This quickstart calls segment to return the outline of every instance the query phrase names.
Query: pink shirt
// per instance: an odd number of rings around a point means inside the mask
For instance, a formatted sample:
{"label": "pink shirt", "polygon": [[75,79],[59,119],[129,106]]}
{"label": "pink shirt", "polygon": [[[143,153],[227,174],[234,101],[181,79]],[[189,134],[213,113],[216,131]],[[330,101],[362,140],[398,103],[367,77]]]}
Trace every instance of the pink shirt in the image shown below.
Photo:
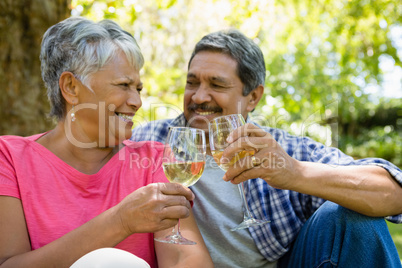
{"label": "pink shirt", "polygon": [[[84,174],[71,167],[41,145],[34,141],[44,134],[39,134],[29,137],[7,136],[0,136],[0,194],[19,198],[22,202],[31,243],[32,250],[39,248],[57,239],[88,221],[118,203],[129,194],[137,189],[150,183],[159,182],[168,182],[161,167],[161,161],[163,145],[153,142],[140,142],[124,141],[125,146],[97,173],[92,175]],[[144,259],[153,267],[157,267],[155,258],[153,234],[149,233],[136,233],[126,239],[115,247],[126,250]]]}

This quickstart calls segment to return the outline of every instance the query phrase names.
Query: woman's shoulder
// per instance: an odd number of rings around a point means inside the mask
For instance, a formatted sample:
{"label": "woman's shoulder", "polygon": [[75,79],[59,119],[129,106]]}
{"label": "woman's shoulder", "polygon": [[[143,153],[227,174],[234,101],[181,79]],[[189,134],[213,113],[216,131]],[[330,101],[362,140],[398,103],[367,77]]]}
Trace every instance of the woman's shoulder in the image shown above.
{"label": "woman's shoulder", "polygon": [[8,135],[0,136],[0,161],[1,165],[14,165],[18,162],[21,163],[25,163],[25,167],[28,162],[24,161],[32,156],[31,152],[36,151],[35,148],[36,144],[35,140],[37,140],[42,134],[37,134],[30,136],[24,137],[20,136]]}
{"label": "woman's shoulder", "polygon": [[0,149],[9,148],[13,148],[15,149],[23,147],[28,145],[35,141],[43,135],[46,133],[41,133],[29,136],[5,135],[1,136],[0,137]]}
{"label": "woman's shoulder", "polygon": [[17,141],[15,142],[22,141],[34,141],[36,140],[45,134],[47,133],[38,133],[40,134],[36,134],[28,136],[9,135],[4,135],[0,136],[0,140],[3,141]]}

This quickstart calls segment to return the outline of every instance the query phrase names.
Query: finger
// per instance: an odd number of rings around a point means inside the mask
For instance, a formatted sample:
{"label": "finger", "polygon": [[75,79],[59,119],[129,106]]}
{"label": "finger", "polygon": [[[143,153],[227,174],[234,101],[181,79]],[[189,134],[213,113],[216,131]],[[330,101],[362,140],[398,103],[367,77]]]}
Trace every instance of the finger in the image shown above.
{"label": "finger", "polygon": [[228,136],[227,141],[229,143],[231,143],[242,137],[251,136],[262,137],[266,135],[268,133],[267,132],[251,123],[248,123],[238,128],[231,132],[232,133]]}
{"label": "finger", "polygon": [[193,193],[189,188],[177,183],[158,183],[158,185],[160,192],[166,195],[179,195],[183,196],[188,200],[194,200],[195,197]]}
{"label": "finger", "polygon": [[162,194],[159,198],[163,203],[164,204],[163,207],[180,206],[187,207],[188,209],[192,207],[191,206],[190,201],[185,198],[184,196],[172,195],[168,195]]}
{"label": "finger", "polygon": [[225,161],[232,164],[245,156],[251,155],[256,153],[264,149],[269,148],[269,150],[274,150],[272,149],[278,148],[279,145],[270,135],[265,137],[244,137],[239,139],[235,142],[231,144],[223,151],[222,156],[222,160],[220,161]]}
{"label": "finger", "polygon": [[167,219],[163,219],[159,222],[155,223],[149,223],[147,226],[147,228],[140,232],[157,232],[162,230],[169,229],[171,233],[171,229],[169,228],[173,228],[178,223],[178,219],[174,219],[166,218]]}
{"label": "finger", "polygon": [[[140,229],[143,233],[145,229],[148,232],[152,232],[164,229],[177,224],[178,219],[183,219],[189,217],[191,208],[189,206],[175,205],[172,206],[163,206],[153,210],[146,211],[145,213],[139,222],[146,222],[146,226],[144,230],[141,226],[144,224],[135,224],[136,228],[141,228]],[[187,200],[186,203],[190,203]],[[138,229],[137,230],[134,232],[138,232]]]}
{"label": "finger", "polygon": [[[230,181],[232,180],[241,174],[248,170],[256,168],[262,163],[264,159],[264,154],[261,152],[259,152],[255,154],[250,154],[240,159],[232,165],[229,168],[225,174],[223,178],[226,181]],[[260,177],[258,176],[256,177],[252,177],[255,178]],[[253,179],[251,178],[246,178],[249,179]]]}
{"label": "finger", "polygon": [[227,158],[230,159],[240,152],[245,151],[252,152],[256,152],[260,150],[268,147],[275,148],[276,144],[276,141],[272,138],[267,136],[263,138],[259,137],[243,137],[230,144],[224,151],[222,156]]}
{"label": "finger", "polygon": [[[251,179],[259,178],[261,173],[262,171],[263,173],[263,169],[261,166],[257,166],[250,169],[247,169],[242,172],[239,173],[234,176],[230,176],[228,173],[228,177],[224,178],[227,181],[229,181],[234,184],[238,184],[240,183],[248,180]],[[225,177],[227,173],[226,173],[224,177]]]}
{"label": "finger", "polygon": [[189,217],[190,213],[190,208],[182,206],[168,206],[170,207],[165,207],[161,212],[161,218],[164,219],[181,219]]}
{"label": "finger", "polygon": [[155,229],[157,231],[166,230],[164,229],[169,229],[169,234],[171,232],[170,228],[171,228],[177,225],[178,221],[178,219],[170,219],[168,218],[161,221],[160,224],[157,225]]}

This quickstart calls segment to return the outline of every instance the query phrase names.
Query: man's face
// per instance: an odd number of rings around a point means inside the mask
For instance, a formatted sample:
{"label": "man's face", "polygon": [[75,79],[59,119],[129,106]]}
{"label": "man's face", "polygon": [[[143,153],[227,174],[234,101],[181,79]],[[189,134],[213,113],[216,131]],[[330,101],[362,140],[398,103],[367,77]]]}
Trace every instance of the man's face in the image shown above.
{"label": "man's face", "polygon": [[252,101],[252,94],[245,96],[241,95],[244,86],[237,74],[237,62],[228,55],[217,52],[205,51],[201,51],[195,55],[189,67],[184,96],[184,115],[191,127],[203,129],[208,133],[208,122],[218,116],[241,113],[246,120],[247,114],[255,108],[256,104]]}

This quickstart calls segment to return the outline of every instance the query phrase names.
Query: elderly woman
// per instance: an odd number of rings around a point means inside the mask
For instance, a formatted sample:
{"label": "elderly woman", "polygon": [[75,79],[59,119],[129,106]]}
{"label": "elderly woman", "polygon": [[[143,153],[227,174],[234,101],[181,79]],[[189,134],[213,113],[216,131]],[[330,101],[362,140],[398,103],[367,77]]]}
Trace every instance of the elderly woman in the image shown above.
{"label": "elderly woman", "polygon": [[[167,182],[158,160],[161,156],[161,143],[135,143],[126,140],[131,137],[132,119],[141,105],[140,92],[143,87],[139,72],[143,64],[143,58],[135,39],[116,24],[107,20],[97,23],[81,18],[69,18],[51,27],[43,37],[41,54],[42,76],[48,91],[48,95],[51,105],[51,115],[57,119],[57,126],[48,132],[28,137],[0,136],[0,267],[67,267],[89,252],[103,248],[117,248],[133,254],[143,259],[152,267],[212,266],[211,260],[191,212],[190,202],[195,198],[189,189],[181,185]],[[194,246],[180,246],[155,242],[152,237],[166,235],[177,222],[180,218],[182,231],[186,237],[198,243]],[[110,257],[123,255],[114,252]]]}

